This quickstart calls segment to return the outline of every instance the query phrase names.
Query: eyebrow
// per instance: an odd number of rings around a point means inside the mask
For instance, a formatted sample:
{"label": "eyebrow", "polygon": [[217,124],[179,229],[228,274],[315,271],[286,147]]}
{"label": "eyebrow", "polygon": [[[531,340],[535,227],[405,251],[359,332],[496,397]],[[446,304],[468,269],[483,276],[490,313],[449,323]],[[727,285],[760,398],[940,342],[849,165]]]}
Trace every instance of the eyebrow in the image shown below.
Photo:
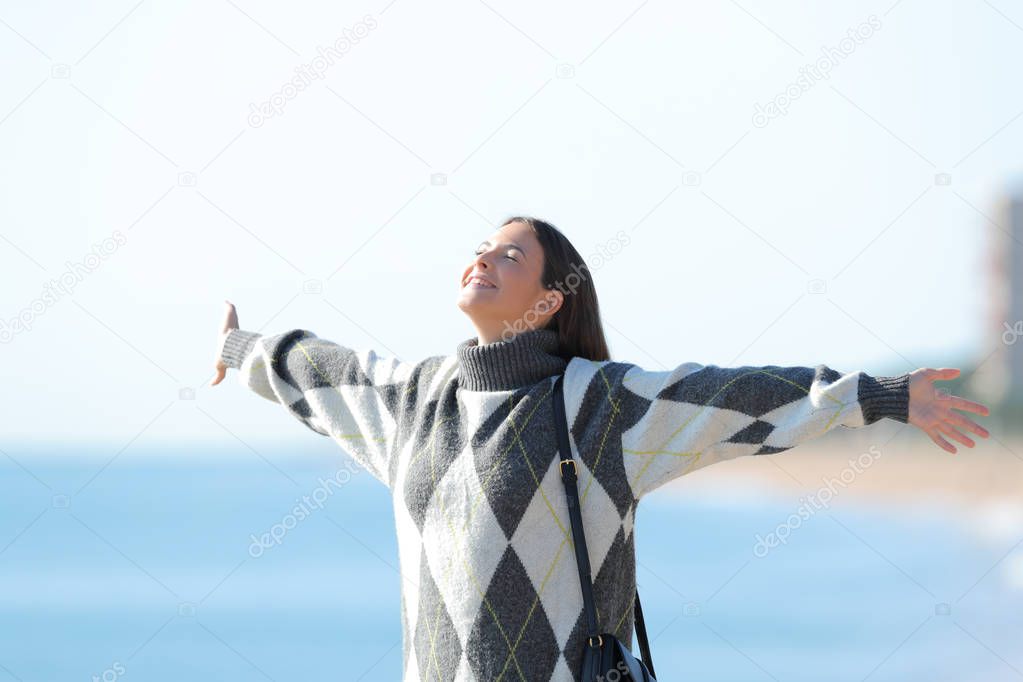
{"label": "eyebrow", "polygon": [[[507,245],[518,250],[528,259],[528,255],[526,251],[521,247],[517,244],[513,243],[508,243]],[[488,240],[483,240],[480,244],[493,244]]]}

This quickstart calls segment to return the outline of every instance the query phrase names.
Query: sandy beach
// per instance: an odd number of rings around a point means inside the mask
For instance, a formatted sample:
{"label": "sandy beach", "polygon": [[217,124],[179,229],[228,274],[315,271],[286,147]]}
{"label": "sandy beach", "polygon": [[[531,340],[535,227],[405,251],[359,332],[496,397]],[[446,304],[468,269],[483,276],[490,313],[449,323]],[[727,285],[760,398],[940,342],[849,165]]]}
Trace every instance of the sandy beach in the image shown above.
{"label": "sandy beach", "polygon": [[956,442],[956,454],[946,452],[912,426],[884,423],[862,429],[835,431],[784,452],[769,456],[745,457],[712,465],[683,477],[666,486],[679,493],[713,490],[740,489],[797,497],[817,493],[827,486],[845,503],[878,503],[913,506],[946,505],[958,509],[974,509],[994,505],[1023,506],[1023,440],[994,433],[987,439],[975,438],[976,446],[970,449]]}

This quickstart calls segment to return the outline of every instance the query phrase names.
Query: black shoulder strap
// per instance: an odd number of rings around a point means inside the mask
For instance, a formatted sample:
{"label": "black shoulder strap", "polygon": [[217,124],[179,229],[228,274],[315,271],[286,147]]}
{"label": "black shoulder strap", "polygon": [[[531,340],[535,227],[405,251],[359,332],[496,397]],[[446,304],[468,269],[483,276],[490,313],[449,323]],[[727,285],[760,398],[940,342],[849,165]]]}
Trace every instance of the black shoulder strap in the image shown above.
{"label": "black shoulder strap", "polygon": [[[554,413],[558,439],[558,444],[561,455],[560,469],[566,494],[578,568],[580,577],[588,634],[591,639],[599,636],[592,590],[591,569],[587,552],[579,504],[576,463],[573,458],[569,437],[563,392],[563,373],[556,380],[554,386]],[[635,597],[634,612],[634,620],[642,658],[653,675],[653,666],[637,588]]]}
{"label": "black shoulder strap", "polygon": [[559,375],[554,385],[554,412],[558,438],[558,446],[561,454],[560,469],[566,493],[571,526],[587,624],[587,635],[594,640],[599,635],[592,592],[591,573],[579,506],[578,490],[576,485],[577,469],[571,451],[566,419],[562,387],[563,375]]}
{"label": "black shoulder strap", "polygon": [[653,665],[641,606],[637,587],[635,598],[634,619],[637,636],[639,642],[641,657],[650,672],[651,676],[656,676]]}

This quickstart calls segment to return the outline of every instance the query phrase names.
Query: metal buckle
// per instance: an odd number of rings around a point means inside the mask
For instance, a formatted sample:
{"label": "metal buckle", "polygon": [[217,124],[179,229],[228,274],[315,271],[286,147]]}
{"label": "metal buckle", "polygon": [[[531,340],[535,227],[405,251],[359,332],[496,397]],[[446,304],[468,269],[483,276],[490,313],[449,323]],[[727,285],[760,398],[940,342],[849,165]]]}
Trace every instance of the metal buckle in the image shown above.
{"label": "metal buckle", "polygon": [[562,475],[564,475],[565,470],[563,466],[567,463],[571,464],[574,475],[578,476],[578,472],[575,460],[573,459],[564,459],[560,461]]}
{"label": "metal buckle", "polygon": [[596,636],[598,641],[598,642],[595,646],[593,643],[593,637],[588,638],[588,642],[590,646],[594,646],[601,647],[603,643],[601,634]]}

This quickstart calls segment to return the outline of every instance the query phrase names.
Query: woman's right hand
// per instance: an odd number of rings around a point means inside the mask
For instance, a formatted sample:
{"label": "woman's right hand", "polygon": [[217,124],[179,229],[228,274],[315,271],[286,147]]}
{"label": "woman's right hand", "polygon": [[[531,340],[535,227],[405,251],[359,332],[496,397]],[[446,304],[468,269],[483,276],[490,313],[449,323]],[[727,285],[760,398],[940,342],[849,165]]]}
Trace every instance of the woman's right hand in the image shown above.
{"label": "woman's right hand", "polygon": [[239,328],[238,319],[235,307],[231,302],[225,300],[226,307],[224,317],[219,334],[215,359],[215,367],[216,375],[209,385],[212,386],[216,385],[222,381],[226,375],[228,367],[223,362],[221,358],[224,343],[231,330]]}

